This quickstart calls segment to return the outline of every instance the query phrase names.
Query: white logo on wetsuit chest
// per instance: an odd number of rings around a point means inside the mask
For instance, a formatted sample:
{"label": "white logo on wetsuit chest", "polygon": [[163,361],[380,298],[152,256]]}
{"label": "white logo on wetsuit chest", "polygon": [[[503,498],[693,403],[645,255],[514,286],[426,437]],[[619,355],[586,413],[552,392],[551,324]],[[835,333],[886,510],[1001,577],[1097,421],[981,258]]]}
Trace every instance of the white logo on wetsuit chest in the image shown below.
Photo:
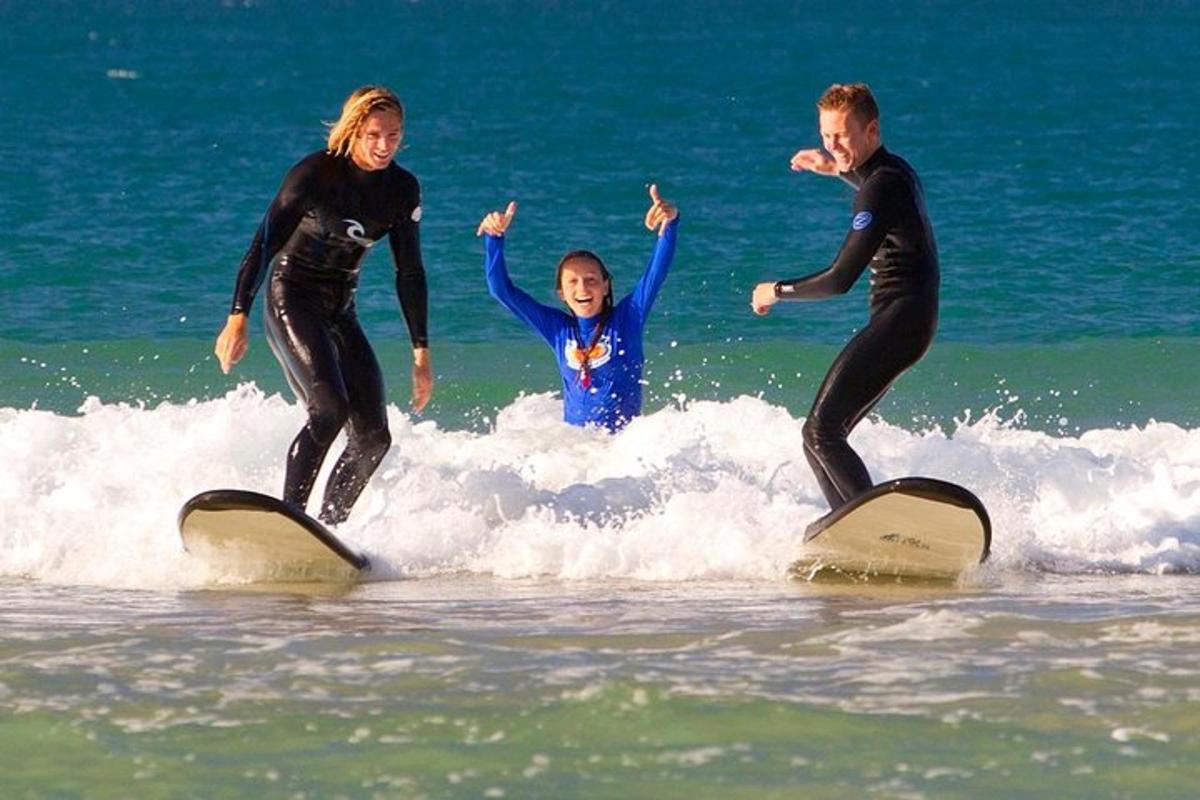
{"label": "white logo on wetsuit chest", "polygon": [[372,240],[366,237],[364,226],[359,221],[347,218],[342,221],[348,223],[348,227],[346,233],[347,237],[364,247],[369,248],[374,246],[378,240]]}
{"label": "white logo on wetsuit chest", "polygon": [[873,214],[869,211],[863,211],[858,213],[853,217],[852,224],[853,230],[860,231],[869,227],[873,220]]}

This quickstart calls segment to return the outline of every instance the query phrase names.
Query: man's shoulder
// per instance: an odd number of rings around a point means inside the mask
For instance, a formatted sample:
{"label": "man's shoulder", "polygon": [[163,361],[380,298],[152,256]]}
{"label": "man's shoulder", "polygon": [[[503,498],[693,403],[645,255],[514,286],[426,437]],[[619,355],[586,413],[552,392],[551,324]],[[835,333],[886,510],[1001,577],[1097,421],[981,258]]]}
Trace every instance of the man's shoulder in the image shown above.
{"label": "man's shoulder", "polygon": [[420,184],[415,176],[408,170],[393,162],[387,169],[386,179],[388,187],[387,191],[392,200],[396,205],[398,213],[406,219],[410,219],[414,223],[419,223],[422,217],[421,194]]}
{"label": "man's shoulder", "polygon": [[900,191],[910,191],[919,184],[919,179],[914,169],[907,161],[893,153],[888,152],[884,161],[863,182],[863,190],[868,190],[889,193]]}
{"label": "man's shoulder", "polygon": [[419,195],[420,189],[419,181],[413,173],[393,161],[388,168],[388,178],[399,190],[409,193]]}
{"label": "man's shoulder", "polygon": [[320,192],[320,187],[329,182],[333,156],[323,150],[319,150],[307,155],[294,164],[285,175],[281,190],[284,195],[298,197]]}
{"label": "man's shoulder", "polygon": [[308,154],[294,165],[293,170],[309,174],[323,174],[335,167],[339,157],[323,149]]}

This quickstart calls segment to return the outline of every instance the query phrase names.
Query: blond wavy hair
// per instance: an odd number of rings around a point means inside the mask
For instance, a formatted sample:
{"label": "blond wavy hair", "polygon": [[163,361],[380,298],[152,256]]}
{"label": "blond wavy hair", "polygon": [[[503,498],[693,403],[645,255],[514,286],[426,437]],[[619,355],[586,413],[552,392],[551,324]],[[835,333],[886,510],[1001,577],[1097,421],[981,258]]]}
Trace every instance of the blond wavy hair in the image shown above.
{"label": "blond wavy hair", "polygon": [[861,123],[866,124],[878,119],[880,115],[878,107],[869,86],[864,83],[854,83],[850,84],[834,84],[828,87],[817,102],[817,109],[824,111],[840,111],[848,109],[852,110]]}
{"label": "blond wavy hair", "polygon": [[368,85],[356,89],[347,99],[343,105],[340,117],[335,123],[326,123],[330,129],[328,134],[327,151],[332,155],[348,156],[368,116],[375,111],[389,111],[398,115],[402,127],[404,123],[404,110],[399,98],[391,91],[385,87],[376,85]]}

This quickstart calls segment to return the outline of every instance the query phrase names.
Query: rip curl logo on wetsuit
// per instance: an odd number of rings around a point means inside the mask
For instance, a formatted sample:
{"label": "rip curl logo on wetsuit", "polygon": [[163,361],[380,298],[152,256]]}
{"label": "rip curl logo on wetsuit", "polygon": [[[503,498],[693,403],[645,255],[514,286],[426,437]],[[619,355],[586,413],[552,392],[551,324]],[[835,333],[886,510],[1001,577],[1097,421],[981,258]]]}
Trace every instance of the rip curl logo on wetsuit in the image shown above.
{"label": "rip curl logo on wetsuit", "polygon": [[[612,358],[612,350],[608,333],[587,352],[589,369],[593,370],[607,363]],[[582,348],[573,340],[568,340],[564,347],[564,355],[569,368],[576,370],[581,369],[583,359]]]}
{"label": "rip curl logo on wetsuit", "polygon": [[346,232],[346,236],[365,248],[369,248],[374,246],[378,240],[372,240],[366,237],[364,226],[359,221],[347,218],[342,221],[348,223],[348,227]]}
{"label": "rip curl logo on wetsuit", "polygon": [[863,211],[858,213],[853,217],[852,224],[853,230],[860,231],[865,229],[870,226],[873,220],[873,214],[869,211]]}

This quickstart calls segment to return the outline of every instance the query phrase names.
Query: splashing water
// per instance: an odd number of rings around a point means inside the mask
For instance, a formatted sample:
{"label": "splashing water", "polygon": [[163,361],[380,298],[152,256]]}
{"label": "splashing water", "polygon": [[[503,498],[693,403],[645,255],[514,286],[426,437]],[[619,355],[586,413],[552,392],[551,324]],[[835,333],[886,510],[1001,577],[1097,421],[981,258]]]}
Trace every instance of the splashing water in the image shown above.
{"label": "splashing water", "polygon": [[[784,577],[805,525],[826,507],[801,451],[801,420],[762,400],[744,396],[725,402],[698,402],[644,416],[615,437],[558,422],[558,402],[552,395],[532,395],[503,408],[488,432],[449,431],[389,409],[395,445],[339,535],[371,556],[377,580],[465,572],[511,578],[776,581]],[[222,579],[185,557],[174,528],[182,501],[205,489],[235,486],[274,494],[282,484],[283,454],[304,416],[299,407],[246,383],[220,399],[146,407],[87,400],[76,417],[35,410],[0,409],[0,438],[8,455],[0,479],[0,576],[124,587],[185,587]],[[959,418],[953,430],[909,431],[880,420],[866,420],[852,437],[877,480],[915,474],[947,479],[972,489],[988,506],[994,524],[992,569],[1061,572],[1200,572],[1200,431],[1153,421],[1143,428],[1089,430],[1073,438],[1023,430],[992,415]]]}

